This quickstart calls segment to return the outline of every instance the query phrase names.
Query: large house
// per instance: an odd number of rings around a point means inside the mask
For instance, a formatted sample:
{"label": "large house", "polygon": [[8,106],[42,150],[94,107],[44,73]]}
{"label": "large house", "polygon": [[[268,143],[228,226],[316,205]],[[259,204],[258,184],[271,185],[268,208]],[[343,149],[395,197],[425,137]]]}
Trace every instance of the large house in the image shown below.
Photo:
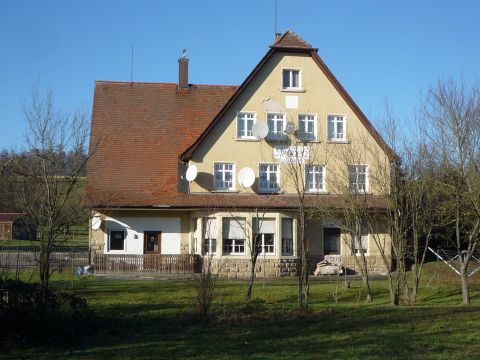
{"label": "large house", "polygon": [[234,277],[248,276],[249,251],[254,232],[262,238],[258,269],[270,276],[295,276],[299,253],[298,209],[300,205],[312,214],[315,210],[338,209],[311,222],[306,233],[312,265],[328,256],[355,270],[355,258],[362,251],[372,272],[382,272],[385,268],[380,258],[377,238],[381,238],[385,248],[389,250],[389,238],[384,224],[362,228],[361,241],[352,242],[344,224],[346,220],[340,208],[348,205],[345,199],[352,195],[360,196],[368,211],[379,214],[386,209],[382,195],[388,187],[388,167],[391,151],[369,121],[318,55],[317,50],[290,30],[276,36],[267,53],[240,86],[202,85],[188,83],[188,60],[183,55],[179,60],[179,83],[152,83],[97,81],[95,86],[88,170],[85,203],[92,211],[91,249],[105,255],[179,254],[214,257],[223,261],[222,274]]}

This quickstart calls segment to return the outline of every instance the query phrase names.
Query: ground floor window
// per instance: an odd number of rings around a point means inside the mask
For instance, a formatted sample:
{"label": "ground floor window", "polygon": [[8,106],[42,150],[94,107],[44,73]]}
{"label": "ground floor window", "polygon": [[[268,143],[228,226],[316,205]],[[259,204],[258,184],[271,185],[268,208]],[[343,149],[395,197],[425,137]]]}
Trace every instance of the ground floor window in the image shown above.
{"label": "ground floor window", "polygon": [[289,218],[282,218],[282,251],[282,255],[293,255],[293,219]]}
{"label": "ground floor window", "polygon": [[108,245],[109,251],[115,250],[113,251],[123,251],[125,246],[125,235],[123,230],[112,230],[110,231],[109,242],[109,247]]}
{"label": "ground floor window", "polygon": [[211,255],[216,254],[216,241],[217,235],[216,218],[205,218],[203,224],[204,229],[203,233],[204,233],[203,251],[205,255]]}
{"label": "ground floor window", "polygon": [[253,218],[252,226],[253,238],[257,240],[257,244],[259,248],[259,254],[266,254],[270,255],[275,254],[275,235],[276,231],[275,226],[275,219]]}
{"label": "ground floor window", "polygon": [[363,252],[364,254],[368,253],[368,227],[366,222],[364,222],[361,229],[360,240],[356,237],[354,237],[353,252],[354,254],[359,255]]}
{"label": "ground floor window", "polygon": [[245,254],[245,234],[246,226],[244,218],[223,218],[222,222],[223,246],[223,255],[241,255]]}

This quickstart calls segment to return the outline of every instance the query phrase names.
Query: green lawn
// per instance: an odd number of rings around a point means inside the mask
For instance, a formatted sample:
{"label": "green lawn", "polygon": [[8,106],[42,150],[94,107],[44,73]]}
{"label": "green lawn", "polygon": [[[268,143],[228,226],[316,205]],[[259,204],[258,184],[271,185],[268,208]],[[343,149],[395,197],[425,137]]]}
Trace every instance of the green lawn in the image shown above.
{"label": "green lawn", "polygon": [[462,306],[458,285],[443,283],[422,288],[419,305],[415,308],[407,307],[394,308],[388,305],[387,283],[383,280],[373,280],[374,304],[364,304],[360,282],[354,281],[348,289],[339,284],[337,304],[332,296],[337,285],[335,281],[312,281],[310,300],[311,312],[307,314],[296,313],[296,284],[294,280],[267,280],[265,286],[258,280],[254,290],[255,301],[247,305],[244,299],[246,281],[219,281],[214,306],[215,316],[207,323],[200,323],[194,315],[194,293],[191,279],[136,279],[124,280],[93,277],[73,281],[67,273],[56,276],[52,284],[58,288],[73,288],[74,292],[86,298],[99,317],[101,325],[98,329],[78,329],[84,335],[78,343],[52,345],[14,351],[0,356],[4,358],[71,358],[75,359],[116,358],[146,359],[151,358],[229,359],[236,358],[265,359],[293,358],[310,359],[326,358],[345,359],[471,359],[480,357],[480,285],[477,277],[472,286],[472,306]]}

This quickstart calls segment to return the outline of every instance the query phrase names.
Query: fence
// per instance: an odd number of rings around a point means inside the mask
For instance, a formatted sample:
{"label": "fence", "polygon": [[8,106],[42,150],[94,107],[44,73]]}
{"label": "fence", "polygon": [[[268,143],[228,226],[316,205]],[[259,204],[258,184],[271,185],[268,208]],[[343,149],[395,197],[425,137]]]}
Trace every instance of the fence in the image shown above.
{"label": "fence", "polygon": [[[11,251],[0,251],[0,268],[38,269],[39,264],[39,258],[40,252],[33,250],[15,250]],[[50,265],[52,269],[62,269],[70,267],[73,268],[80,265],[84,266],[89,264],[89,251],[66,251],[63,248],[63,251],[53,251],[50,255]]]}
{"label": "fence", "polygon": [[104,274],[143,274],[147,273],[154,274],[190,274],[196,272],[198,267],[199,261],[198,256],[189,254],[183,255],[164,255],[156,254],[134,255],[122,255],[100,254],[95,254],[93,258],[95,273]]}

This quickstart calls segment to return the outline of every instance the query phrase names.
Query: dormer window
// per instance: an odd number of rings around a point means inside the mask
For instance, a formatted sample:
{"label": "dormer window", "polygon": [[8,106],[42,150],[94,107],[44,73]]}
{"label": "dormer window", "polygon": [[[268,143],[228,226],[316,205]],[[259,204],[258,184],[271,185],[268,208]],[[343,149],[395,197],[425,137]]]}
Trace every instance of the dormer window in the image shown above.
{"label": "dormer window", "polygon": [[255,123],[255,113],[251,112],[241,112],[237,114],[237,139],[254,139],[254,137],[252,131],[253,124]]}
{"label": "dormer window", "polygon": [[286,90],[297,90],[301,89],[301,83],[300,70],[296,69],[284,69],[283,72],[283,89]]}

